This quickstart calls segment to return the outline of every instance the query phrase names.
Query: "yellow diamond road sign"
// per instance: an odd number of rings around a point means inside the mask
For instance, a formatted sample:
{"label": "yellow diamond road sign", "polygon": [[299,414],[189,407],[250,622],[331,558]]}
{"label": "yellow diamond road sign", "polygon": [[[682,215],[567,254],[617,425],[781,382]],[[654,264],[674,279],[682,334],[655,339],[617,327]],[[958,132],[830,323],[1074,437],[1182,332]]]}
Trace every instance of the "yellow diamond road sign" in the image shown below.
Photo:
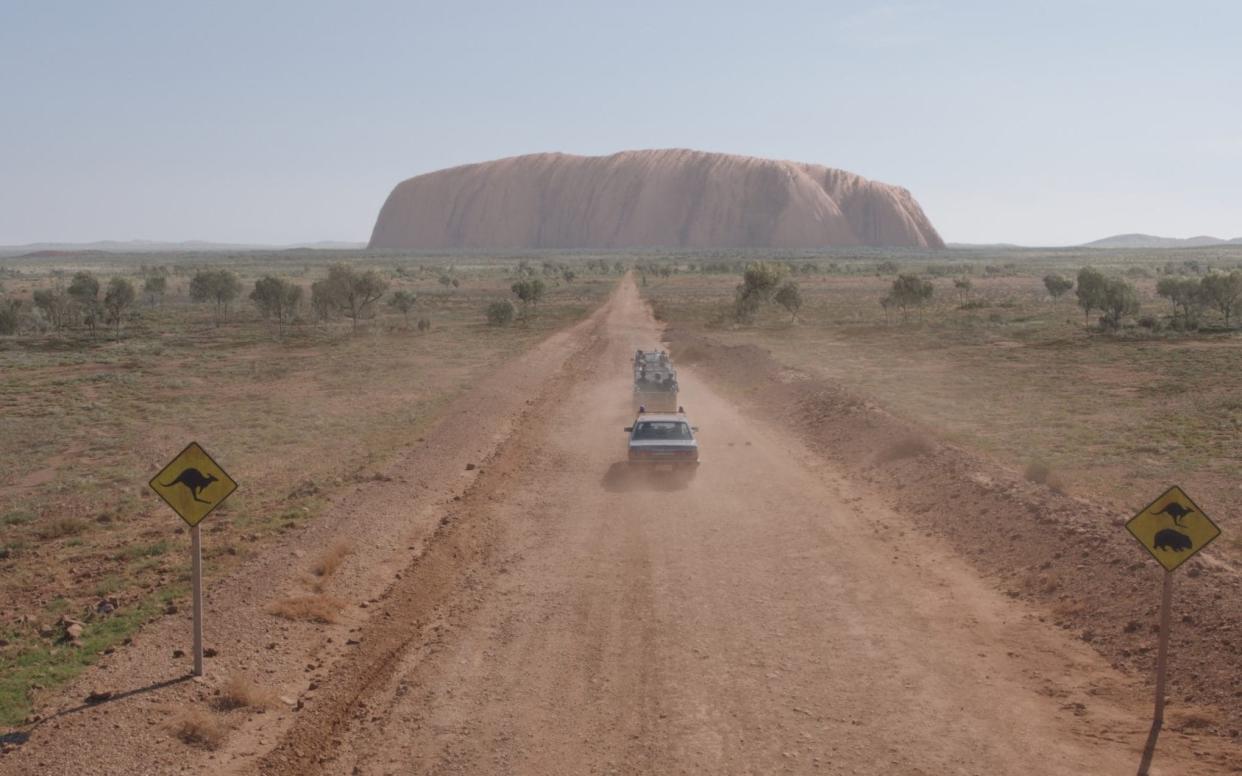
{"label": "yellow diamond road sign", "polygon": [[191,443],[149,482],[150,486],[189,526],[195,526],[230,495],[238,487],[236,482],[196,443]]}
{"label": "yellow diamond road sign", "polygon": [[1221,534],[1220,530],[1179,487],[1174,486],[1136,515],[1126,525],[1128,530],[1166,570],[1172,571],[1206,546]]}

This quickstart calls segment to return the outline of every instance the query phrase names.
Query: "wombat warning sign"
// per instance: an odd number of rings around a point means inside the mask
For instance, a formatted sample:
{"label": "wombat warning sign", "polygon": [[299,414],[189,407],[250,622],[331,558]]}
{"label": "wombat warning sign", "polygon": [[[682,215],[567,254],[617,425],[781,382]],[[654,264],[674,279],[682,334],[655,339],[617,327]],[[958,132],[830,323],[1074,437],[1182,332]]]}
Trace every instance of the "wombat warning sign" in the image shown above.
{"label": "wombat warning sign", "polygon": [[1126,525],[1129,531],[1167,571],[1172,571],[1220,535],[1220,530],[1180,487],[1173,486],[1130,520]]}
{"label": "wombat warning sign", "polygon": [[150,487],[191,526],[195,526],[230,495],[237,487],[237,483],[196,443],[191,443],[150,481]]}

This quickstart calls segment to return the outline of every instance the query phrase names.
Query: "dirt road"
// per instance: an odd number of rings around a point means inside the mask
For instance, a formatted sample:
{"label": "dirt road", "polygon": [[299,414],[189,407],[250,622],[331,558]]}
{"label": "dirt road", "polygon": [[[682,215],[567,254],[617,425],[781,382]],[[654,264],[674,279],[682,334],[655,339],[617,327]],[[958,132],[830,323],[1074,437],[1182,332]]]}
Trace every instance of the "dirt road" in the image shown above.
{"label": "dirt road", "polygon": [[[462,506],[362,633],[360,658],[345,666],[258,767],[264,773],[394,774],[401,773],[612,773],[1133,774],[1146,729],[1147,692],[1108,667],[1098,655],[980,582],[948,549],[911,532],[902,521],[797,445],[750,420],[687,371],[681,397],[701,431],[704,464],[692,485],[627,481],[618,474],[628,416],[629,359],[636,347],[650,347],[660,335],[630,283],[612,301],[588,351],[563,377],[564,386],[532,410],[527,428],[496,456]],[[1228,772],[1198,756],[1194,739],[1171,737],[1161,752],[1157,773]]]}

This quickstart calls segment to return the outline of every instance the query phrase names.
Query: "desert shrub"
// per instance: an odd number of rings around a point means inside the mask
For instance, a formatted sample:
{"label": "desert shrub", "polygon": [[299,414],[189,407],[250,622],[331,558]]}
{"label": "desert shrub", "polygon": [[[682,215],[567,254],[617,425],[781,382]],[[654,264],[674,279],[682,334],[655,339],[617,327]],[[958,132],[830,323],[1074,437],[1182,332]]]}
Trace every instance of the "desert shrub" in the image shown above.
{"label": "desert shrub", "polygon": [[1136,314],[1141,306],[1134,286],[1121,278],[1110,278],[1105,281],[1100,300],[1100,305],[1104,313],[1103,323],[1112,328],[1119,328],[1123,316]]}
{"label": "desert shrub", "polygon": [[1059,493],[1064,491],[1063,483],[1052,467],[1042,460],[1036,460],[1029,463],[1024,471],[1024,478],[1030,482],[1041,485],[1045,485]]}
{"label": "desert shrub", "polygon": [[0,300],[0,335],[11,335],[17,332],[20,315],[20,301],[15,299]]}
{"label": "desert shrub", "polygon": [[330,267],[328,277],[312,285],[312,305],[317,306],[316,313],[324,321],[333,309],[339,311],[351,320],[352,328],[356,330],[359,319],[369,317],[373,303],[382,297],[387,288],[387,282],[374,270],[360,271],[345,263],[339,263]]}
{"label": "desert shrub", "polygon": [[161,301],[167,289],[167,278],[163,275],[154,275],[146,277],[143,287],[143,292],[147,297],[149,305],[156,305]]}
{"label": "desert shrub", "polygon": [[1229,327],[1232,315],[1242,302],[1242,271],[1235,271],[1228,274],[1213,272],[1203,277],[1200,282],[1201,292],[1204,301],[1221,312],[1225,319],[1225,325]]}
{"label": "desert shrub", "polygon": [[1103,310],[1105,288],[1108,280],[1097,270],[1089,266],[1080,270],[1077,277],[1077,297],[1079,307],[1083,309],[1085,317],[1085,322],[1089,323],[1091,310]]}
{"label": "desert shrub", "polygon": [[40,524],[36,532],[40,539],[52,540],[80,534],[86,527],[86,523],[79,519],[72,517],[56,517]]}
{"label": "desert shrub", "polygon": [[1205,302],[1200,280],[1195,278],[1167,276],[1162,278],[1157,282],[1156,291],[1159,296],[1169,299],[1173,307],[1175,314],[1180,311],[1185,323],[1189,324],[1195,322],[1199,310]]}
{"label": "desert shrub", "polygon": [[119,277],[111,277],[104,296],[103,305],[109,323],[115,324],[116,334],[119,338],[124,313],[134,302],[137,295],[133,284],[127,279]]}
{"label": "desert shrub", "polygon": [[921,306],[931,299],[935,289],[931,282],[912,274],[900,274],[893,282],[887,297],[890,306],[894,306],[902,311],[903,319],[908,318],[909,309]]}
{"label": "desert shrub", "polygon": [[215,306],[215,321],[217,325],[227,315],[230,304],[240,295],[242,288],[241,280],[229,270],[200,270],[192,277],[189,287],[189,296],[193,302],[213,302]]}
{"label": "desert shrub", "polygon": [[274,318],[278,324],[278,330],[283,331],[284,324],[293,318],[301,301],[303,291],[301,286],[289,281],[269,275],[257,280],[249,298],[254,302],[263,318]]}
{"label": "desert shrub", "polygon": [[774,296],[774,301],[783,307],[790,313],[793,320],[797,319],[798,313],[803,303],[800,289],[797,282],[793,280],[786,280],[777,290]]}
{"label": "desert shrub", "polygon": [[275,708],[279,703],[279,698],[273,689],[260,685],[241,674],[231,674],[221,687],[213,705],[219,710],[226,711],[242,708],[265,709]]}
{"label": "desert shrub", "polygon": [[412,292],[405,290],[398,290],[388,299],[388,305],[400,312],[408,325],[408,315],[415,307],[417,300],[417,296]]}
{"label": "desert shrub", "polygon": [[269,613],[287,620],[330,624],[335,622],[343,603],[340,599],[322,594],[308,594],[310,595],[292,596],[275,602],[268,609]]}
{"label": "desert shrub", "polygon": [[743,322],[751,320],[763,304],[772,298],[787,270],[786,265],[775,262],[760,261],[747,263],[742,274],[742,281],[735,289],[734,319]]}
{"label": "desert shrub", "polygon": [[345,559],[353,550],[352,544],[344,540],[338,540],[323,550],[316,559],[312,567],[312,573],[319,577],[328,577],[335,573]]}
{"label": "desert shrub", "polygon": [[546,291],[546,285],[542,279],[538,278],[528,278],[512,284],[511,289],[512,293],[522,302],[524,306],[536,306],[543,297]]}
{"label": "desert shrub", "polygon": [[488,323],[493,326],[507,326],[512,323],[515,316],[515,309],[512,303],[506,300],[502,300],[491,303],[487,306],[485,313]]}
{"label": "desert shrub", "polygon": [[954,280],[954,286],[958,293],[961,305],[965,306],[968,297],[973,288],[973,283],[969,278],[961,277]]}
{"label": "desert shrub", "polygon": [[168,728],[173,735],[185,744],[209,750],[217,749],[223,744],[226,734],[224,726],[207,711],[197,708],[187,708],[176,714],[168,724]]}
{"label": "desert shrub", "polygon": [[1043,281],[1045,287],[1047,291],[1054,299],[1058,299],[1074,287],[1075,282],[1056,273],[1051,273],[1044,276]]}

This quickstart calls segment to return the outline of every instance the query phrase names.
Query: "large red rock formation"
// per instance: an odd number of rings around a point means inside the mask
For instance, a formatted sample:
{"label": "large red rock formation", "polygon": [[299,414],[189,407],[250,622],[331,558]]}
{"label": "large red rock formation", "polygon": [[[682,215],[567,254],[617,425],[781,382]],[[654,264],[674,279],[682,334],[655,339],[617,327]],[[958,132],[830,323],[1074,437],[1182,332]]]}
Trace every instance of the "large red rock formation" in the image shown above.
{"label": "large red rock formation", "polygon": [[523,249],[546,248],[603,249],[655,247],[816,249],[831,246],[943,247],[943,241],[908,190],[817,165],[677,149],[623,152],[598,158],[554,153],[534,154],[441,170],[405,180],[392,191],[377,218],[369,247],[392,249]]}

